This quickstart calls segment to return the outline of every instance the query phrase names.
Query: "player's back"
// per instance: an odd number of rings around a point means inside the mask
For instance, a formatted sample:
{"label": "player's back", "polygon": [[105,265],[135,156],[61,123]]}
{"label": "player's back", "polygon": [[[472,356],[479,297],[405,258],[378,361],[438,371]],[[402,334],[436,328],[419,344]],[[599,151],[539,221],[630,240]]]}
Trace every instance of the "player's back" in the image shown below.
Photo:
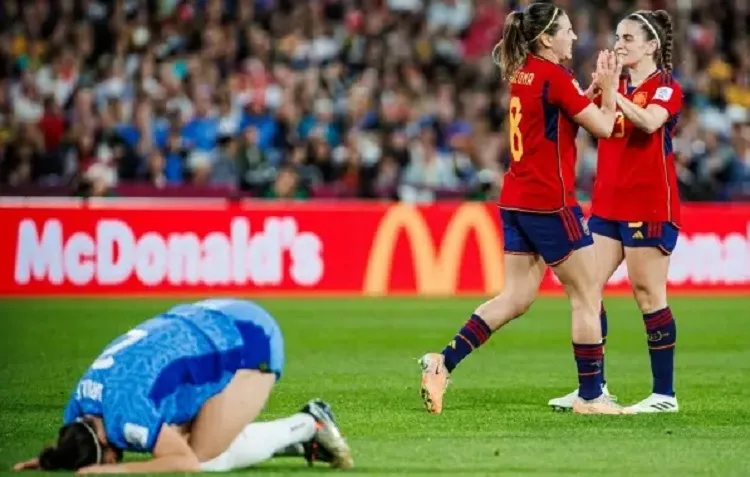
{"label": "player's back", "polygon": [[509,123],[511,158],[500,199],[500,206],[506,209],[539,212],[554,212],[576,204],[575,189],[576,134],[579,126],[571,119],[591,103],[581,92],[571,74],[563,66],[530,54],[523,65],[512,77],[510,82]]}

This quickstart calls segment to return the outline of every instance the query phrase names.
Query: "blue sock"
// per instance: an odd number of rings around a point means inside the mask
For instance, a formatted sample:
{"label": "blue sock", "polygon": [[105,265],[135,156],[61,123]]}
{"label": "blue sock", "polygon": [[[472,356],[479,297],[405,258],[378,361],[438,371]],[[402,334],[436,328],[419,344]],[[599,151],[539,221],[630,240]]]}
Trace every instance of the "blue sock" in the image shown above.
{"label": "blue sock", "polygon": [[601,369],[603,353],[603,348],[602,344],[579,344],[573,343],[574,355],[578,370],[579,386],[579,396],[585,400],[590,400],[599,397],[602,393],[602,376]]}
{"label": "blue sock", "polygon": [[475,349],[479,347],[489,339],[492,333],[491,329],[481,317],[473,313],[471,318],[467,321],[448,346],[441,352],[445,359],[445,367],[450,372],[467,356]]}
{"label": "blue sock", "polygon": [[642,315],[648,336],[648,343],[653,379],[653,393],[674,396],[674,356],[677,334],[675,321],[670,308],[668,307],[657,311]]}
{"label": "blue sock", "polygon": [[608,329],[607,312],[602,301],[600,312],[600,318],[602,337],[602,341],[603,353],[601,363],[601,371],[602,385],[606,385],[605,368],[605,356],[607,339]]}

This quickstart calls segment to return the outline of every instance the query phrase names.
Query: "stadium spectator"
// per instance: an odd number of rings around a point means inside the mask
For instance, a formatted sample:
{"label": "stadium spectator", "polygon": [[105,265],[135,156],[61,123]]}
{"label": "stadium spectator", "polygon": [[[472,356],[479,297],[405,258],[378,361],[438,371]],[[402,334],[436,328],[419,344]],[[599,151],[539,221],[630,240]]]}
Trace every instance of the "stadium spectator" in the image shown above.
{"label": "stadium spectator", "polygon": [[[0,31],[0,194],[44,194],[109,193],[123,196],[153,194],[336,197],[386,197],[423,201],[451,198],[490,199],[497,196],[508,159],[505,114],[507,90],[488,54],[500,36],[506,14],[529,1],[497,0],[148,0],[5,0],[0,3],[0,17],[8,27]],[[675,70],[686,91],[686,106],[675,143],[679,164],[681,194],[688,200],[750,199],[750,60],[748,56],[750,7],[745,0],[595,0],[567,0],[556,2],[571,12],[578,37],[573,67],[581,84],[588,84],[596,51],[610,45],[615,20],[631,10],[668,8],[676,22]],[[578,183],[585,199],[596,174],[595,143],[582,133]]]}

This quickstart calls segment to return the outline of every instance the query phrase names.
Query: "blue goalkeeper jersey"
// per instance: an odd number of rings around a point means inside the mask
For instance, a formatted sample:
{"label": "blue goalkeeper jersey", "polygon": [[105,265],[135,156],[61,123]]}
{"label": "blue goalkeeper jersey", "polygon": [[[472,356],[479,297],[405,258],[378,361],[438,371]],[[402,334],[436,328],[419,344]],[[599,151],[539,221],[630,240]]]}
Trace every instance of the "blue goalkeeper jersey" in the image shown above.
{"label": "blue goalkeeper jersey", "polygon": [[282,373],[285,359],[282,333],[273,317],[261,307],[249,301],[215,299],[177,306],[142,323],[110,343],[93,363],[78,383],[64,412],[64,420],[66,424],[86,415],[100,416],[103,420],[108,440],[113,445],[125,450],[140,452],[152,451],[162,425],[187,423],[192,421],[206,402],[225,388],[238,370],[247,369],[275,373],[278,380]]}

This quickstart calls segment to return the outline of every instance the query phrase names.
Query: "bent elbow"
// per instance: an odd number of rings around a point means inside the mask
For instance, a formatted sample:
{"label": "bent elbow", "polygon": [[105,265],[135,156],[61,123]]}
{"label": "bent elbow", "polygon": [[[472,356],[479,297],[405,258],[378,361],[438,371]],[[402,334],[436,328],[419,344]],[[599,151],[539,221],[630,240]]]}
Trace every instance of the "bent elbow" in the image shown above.
{"label": "bent elbow", "polygon": [[637,127],[648,134],[652,134],[660,129],[662,125],[659,121],[653,118],[649,117],[643,119],[640,124],[636,124]]}
{"label": "bent elbow", "polygon": [[645,123],[641,125],[636,125],[636,128],[646,133],[647,134],[651,134],[658,130],[659,129],[647,123]]}
{"label": "bent elbow", "polygon": [[613,130],[613,128],[608,128],[600,127],[602,128],[597,128],[596,127],[594,131],[591,131],[594,136],[599,139],[605,139],[610,137]]}

